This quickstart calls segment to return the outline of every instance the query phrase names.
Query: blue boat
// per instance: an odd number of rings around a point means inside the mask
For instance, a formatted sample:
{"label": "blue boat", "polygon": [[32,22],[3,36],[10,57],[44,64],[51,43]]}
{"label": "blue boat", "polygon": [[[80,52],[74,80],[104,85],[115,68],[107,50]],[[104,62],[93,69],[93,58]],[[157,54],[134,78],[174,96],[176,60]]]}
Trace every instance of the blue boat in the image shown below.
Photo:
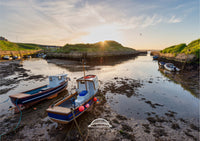
{"label": "blue boat", "polygon": [[[19,107],[21,111],[22,110],[25,109],[38,102],[46,99],[50,99],[56,97],[58,94],[59,93],[66,89],[66,88],[68,84],[69,79],[67,76],[67,74],[58,74],[60,75],[50,76],[49,77],[49,85],[45,85],[38,88],[37,88],[27,91],[17,94],[11,95],[9,96],[11,100],[14,105]],[[18,112],[18,108],[16,106],[15,111],[16,112]]]}
{"label": "blue boat", "polygon": [[96,75],[87,75],[87,76],[77,79],[77,85],[78,85],[77,89],[75,93],[65,98],[54,105],[51,106],[46,110],[50,119],[54,121],[62,124],[66,124],[78,117],[90,108],[95,102],[97,100],[95,96],[97,94],[98,90],[98,79]]}
{"label": "blue boat", "polygon": [[159,57],[160,56],[157,55],[153,56],[153,60],[157,60]]}
{"label": "blue boat", "polygon": [[16,59],[20,59],[20,56],[14,56],[11,58],[15,60]]}

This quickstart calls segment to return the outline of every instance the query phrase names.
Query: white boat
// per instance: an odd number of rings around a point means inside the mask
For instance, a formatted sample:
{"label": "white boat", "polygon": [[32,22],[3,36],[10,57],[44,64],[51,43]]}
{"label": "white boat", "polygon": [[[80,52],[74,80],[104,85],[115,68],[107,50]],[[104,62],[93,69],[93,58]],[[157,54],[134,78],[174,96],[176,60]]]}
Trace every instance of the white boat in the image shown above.
{"label": "white boat", "polygon": [[12,60],[12,57],[8,56],[4,56],[3,59],[6,60]]}
{"label": "white boat", "polygon": [[169,63],[165,63],[164,66],[165,69],[171,71],[180,71],[180,69],[175,66],[173,65],[175,64]]}

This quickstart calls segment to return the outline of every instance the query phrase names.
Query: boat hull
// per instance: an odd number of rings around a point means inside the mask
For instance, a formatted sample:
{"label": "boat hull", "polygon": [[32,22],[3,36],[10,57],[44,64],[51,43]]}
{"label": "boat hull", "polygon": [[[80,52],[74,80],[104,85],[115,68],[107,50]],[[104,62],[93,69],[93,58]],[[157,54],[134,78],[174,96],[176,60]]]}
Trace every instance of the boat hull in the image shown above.
{"label": "boat hull", "polygon": [[[58,86],[54,88],[49,89],[45,91],[30,95],[31,94],[26,94],[26,92],[20,93],[21,94],[11,95],[9,96],[13,104],[16,106],[17,106],[17,104],[21,111],[22,110],[28,108],[33,105],[43,100],[53,98],[57,96],[58,94],[59,93],[66,89],[68,85],[68,80],[66,80],[66,81],[62,83]],[[36,89],[32,89],[34,90],[38,89],[37,87]],[[42,87],[44,87],[43,85]],[[41,88],[40,86],[39,88]]]}
{"label": "boat hull", "polygon": [[167,62],[164,66],[165,69],[169,71],[180,71],[180,69],[174,66],[175,67],[168,67],[167,64]]}
{"label": "boat hull", "polygon": [[85,110],[81,112],[80,113],[79,108],[78,106],[77,108],[73,110],[73,112],[71,111],[67,113],[56,112],[50,111],[47,109],[48,116],[51,117],[49,118],[55,122],[63,124],[67,124],[76,118],[77,118],[81,115],[86,111],[92,107],[95,102],[94,103],[93,99],[96,94],[92,97],[81,106],[87,107],[84,105],[89,104],[90,106],[90,107],[83,109]]}

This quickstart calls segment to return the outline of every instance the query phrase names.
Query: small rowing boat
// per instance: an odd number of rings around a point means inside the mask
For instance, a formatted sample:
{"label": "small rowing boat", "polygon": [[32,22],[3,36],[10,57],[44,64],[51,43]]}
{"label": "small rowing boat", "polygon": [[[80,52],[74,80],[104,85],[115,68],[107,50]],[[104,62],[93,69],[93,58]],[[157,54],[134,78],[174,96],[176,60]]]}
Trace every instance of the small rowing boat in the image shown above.
{"label": "small rowing boat", "polygon": [[[31,90],[16,94],[12,95],[9,96],[11,100],[14,105],[19,107],[21,111],[22,110],[25,109],[36,103],[45,99],[50,99],[56,97],[58,94],[59,93],[66,89],[66,86],[67,88],[69,77],[68,79],[67,74],[58,74],[60,75],[50,76],[49,77],[49,85],[45,85]],[[16,109],[15,107],[15,112],[19,112],[17,107]]]}

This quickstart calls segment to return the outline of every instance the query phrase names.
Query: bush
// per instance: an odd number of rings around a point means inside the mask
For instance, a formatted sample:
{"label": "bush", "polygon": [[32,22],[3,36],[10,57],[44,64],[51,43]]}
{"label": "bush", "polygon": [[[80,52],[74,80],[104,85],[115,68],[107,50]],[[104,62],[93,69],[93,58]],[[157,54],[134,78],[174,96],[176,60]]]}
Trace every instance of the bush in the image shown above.
{"label": "bush", "polygon": [[180,53],[191,54],[195,54],[197,58],[199,58],[200,50],[200,39],[196,39],[198,40],[195,40],[191,42],[187,45],[183,43],[181,44],[172,46],[164,49],[165,50],[159,51],[162,53],[172,53],[176,55],[176,54]]}

